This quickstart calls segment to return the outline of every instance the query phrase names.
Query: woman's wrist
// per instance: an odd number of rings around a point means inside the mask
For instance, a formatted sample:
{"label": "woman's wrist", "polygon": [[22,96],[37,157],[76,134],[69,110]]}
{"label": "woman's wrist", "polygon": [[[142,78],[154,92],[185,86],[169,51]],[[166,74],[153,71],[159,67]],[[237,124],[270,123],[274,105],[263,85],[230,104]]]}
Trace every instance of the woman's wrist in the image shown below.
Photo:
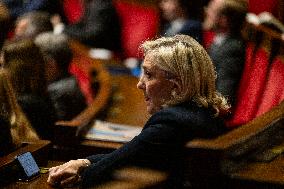
{"label": "woman's wrist", "polygon": [[87,167],[92,163],[87,159],[79,159],[77,160],[82,161],[83,165],[83,167]]}

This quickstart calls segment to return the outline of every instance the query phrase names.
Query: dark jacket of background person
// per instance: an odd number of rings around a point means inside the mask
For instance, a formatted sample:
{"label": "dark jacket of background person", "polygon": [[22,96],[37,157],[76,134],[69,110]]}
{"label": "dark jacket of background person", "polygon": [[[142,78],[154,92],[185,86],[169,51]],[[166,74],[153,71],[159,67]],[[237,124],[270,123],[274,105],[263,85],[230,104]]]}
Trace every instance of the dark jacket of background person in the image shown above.
{"label": "dark jacket of background person", "polygon": [[1,130],[0,135],[0,157],[10,152],[15,147],[13,143],[10,129],[10,125],[8,121],[1,117],[0,118],[0,126]]}
{"label": "dark jacket of background person", "polygon": [[56,112],[56,119],[59,120],[70,120],[83,111],[86,106],[86,101],[79,88],[76,78],[72,76],[68,76],[70,77],[61,78],[60,80],[55,81],[48,85],[48,92]]}
{"label": "dark jacket of background person", "polygon": [[236,97],[240,79],[241,79],[243,69],[245,60],[245,51],[246,47],[245,43],[241,38],[232,36],[226,36],[220,44],[214,43],[212,44],[209,50],[209,54],[216,68],[217,78],[216,83],[216,87],[219,92],[229,99],[232,104],[236,101]]}
{"label": "dark jacket of background person", "polygon": [[64,33],[68,34],[71,37],[78,40],[87,45],[97,48],[103,48],[111,50],[120,50],[120,44],[121,46],[120,37],[120,25],[118,16],[114,7],[111,0],[87,0],[85,3],[85,12],[81,20],[77,24],[66,26]]}
{"label": "dark jacket of background person", "polygon": [[53,137],[53,127],[55,120],[54,110],[52,105],[49,99],[38,95],[32,94],[22,94],[17,97],[18,102],[23,111],[33,127],[36,132],[40,137],[42,139],[52,139]]}
{"label": "dark jacket of background person", "polygon": [[182,188],[183,160],[184,155],[182,155],[185,143],[193,138],[208,137],[213,137],[224,132],[225,128],[220,118],[214,118],[213,113],[208,109],[198,107],[195,103],[190,102],[186,102],[172,107],[166,108],[154,114],[145,125],[140,135],[139,135],[121,148],[109,154],[101,155],[96,155],[88,157],[92,164],[86,168],[83,174],[82,187],[88,187],[99,181],[108,175],[115,168],[129,164],[140,164],[168,171],[171,174],[169,184],[169,188]]}
{"label": "dark jacket of background person", "polygon": [[2,0],[3,2],[8,8],[12,19],[14,20],[18,17],[26,13],[33,11],[43,11],[47,12],[51,14],[59,14],[64,19],[62,20],[66,20],[64,16],[62,5],[60,0]]}
{"label": "dark jacket of background person", "polygon": [[4,69],[6,69],[10,75],[12,85],[15,91],[16,97],[23,111],[40,138],[45,139],[50,139],[52,136],[53,127],[55,119],[54,112],[52,105],[50,102],[47,92],[47,88],[45,76],[45,62],[39,48],[30,40],[24,40],[5,45],[3,48],[3,54],[4,60],[3,65]]}

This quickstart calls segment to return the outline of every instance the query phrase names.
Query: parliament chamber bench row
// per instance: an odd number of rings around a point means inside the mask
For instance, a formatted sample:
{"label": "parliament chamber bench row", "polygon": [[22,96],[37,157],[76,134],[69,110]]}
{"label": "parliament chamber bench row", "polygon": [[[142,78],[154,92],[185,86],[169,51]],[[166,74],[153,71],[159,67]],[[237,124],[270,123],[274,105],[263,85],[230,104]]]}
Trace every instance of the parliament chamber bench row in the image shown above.
{"label": "parliament chamber bench row", "polygon": [[[100,119],[111,122],[130,125],[143,126],[148,117],[144,103],[142,94],[136,88],[137,78],[128,75],[110,74],[105,67],[121,68],[119,65],[110,61],[94,60],[88,57],[88,48],[74,41],[71,44],[75,54],[75,60],[73,64],[73,73],[78,74],[84,73],[88,75],[89,84],[96,83],[91,90],[94,90],[94,99],[83,112],[70,121],[58,121],[55,130],[55,140],[51,143],[47,141],[41,141],[23,144],[21,148],[14,152],[0,159],[0,167],[1,175],[6,175],[9,179],[0,181],[4,188],[51,188],[46,183],[47,174],[43,174],[38,178],[28,183],[16,182],[15,180],[9,181],[13,177],[9,177],[9,171],[5,172],[13,162],[15,156],[27,151],[31,151],[39,165],[45,167],[49,167],[76,158],[81,158],[93,154],[110,152],[120,147],[124,143],[84,139],[84,135],[95,119]],[[185,166],[187,171],[186,175],[191,182],[199,183],[201,188],[211,188],[213,184],[222,188],[283,188],[284,182],[284,170],[282,166],[284,159],[282,152],[284,151],[284,135],[283,131],[284,123],[284,103],[282,100],[278,105],[248,122],[217,138],[208,140],[202,139],[198,139],[188,142],[185,149],[186,155],[186,162]],[[134,167],[129,167],[118,171],[115,177],[108,182],[98,187],[107,188],[120,188],[120,186],[125,186],[125,188],[162,188],[166,175],[162,172]],[[282,52],[279,56],[283,56]]]}

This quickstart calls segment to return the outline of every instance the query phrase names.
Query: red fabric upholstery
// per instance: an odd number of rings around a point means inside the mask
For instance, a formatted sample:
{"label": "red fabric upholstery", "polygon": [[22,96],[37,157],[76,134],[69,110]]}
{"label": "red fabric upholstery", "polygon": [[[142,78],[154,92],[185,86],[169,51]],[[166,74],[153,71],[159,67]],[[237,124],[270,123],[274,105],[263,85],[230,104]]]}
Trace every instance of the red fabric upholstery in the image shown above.
{"label": "red fabric upholstery", "polygon": [[279,0],[249,0],[249,12],[251,12],[257,14],[261,13],[266,11],[271,13],[275,16],[277,17],[278,16],[279,8]]}
{"label": "red fabric upholstery", "polygon": [[261,101],[266,80],[268,67],[268,55],[264,49],[259,49],[256,53],[254,59],[252,56],[252,46],[248,46],[247,53],[248,53],[243,74],[240,85],[236,104],[234,108],[233,114],[231,119],[226,122],[228,127],[233,127],[244,124],[256,117],[256,112],[257,114],[259,104]]}
{"label": "red fabric upholstery", "polygon": [[138,48],[141,43],[147,39],[155,37],[158,31],[159,23],[159,14],[157,9],[153,7],[145,6],[132,3],[126,2],[119,0],[114,0],[114,5],[120,17],[121,22],[122,26],[122,46],[124,53],[124,57],[135,57],[139,58]]}
{"label": "red fabric upholstery", "polygon": [[69,70],[71,74],[73,74],[76,78],[78,82],[80,88],[82,92],[86,99],[88,105],[89,104],[93,101],[94,94],[91,88],[91,79],[89,73],[83,70],[81,67],[90,65],[89,64],[89,62],[83,59],[85,58],[82,57],[75,57],[70,65],[70,66]]}
{"label": "red fabric upholstery", "polygon": [[63,2],[63,6],[64,12],[69,23],[72,24],[78,22],[83,14],[84,10],[84,8],[82,0],[64,0]]}
{"label": "red fabric upholstery", "polygon": [[268,111],[273,107],[279,104],[280,104],[280,102],[284,100],[284,83],[283,85],[284,79],[284,62],[283,58],[282,61],[279,56],[272,64],[271,68],[269,72],[268,79],[265,88],[261,103],[258,110],[257,115],[258,116]]}
{"label": "red fabric upholstery", "polygon": [[214,39],[215,33],[216,32],[210,31],[203,31],[203,45],[205,49],[208,49],[212,43]]}

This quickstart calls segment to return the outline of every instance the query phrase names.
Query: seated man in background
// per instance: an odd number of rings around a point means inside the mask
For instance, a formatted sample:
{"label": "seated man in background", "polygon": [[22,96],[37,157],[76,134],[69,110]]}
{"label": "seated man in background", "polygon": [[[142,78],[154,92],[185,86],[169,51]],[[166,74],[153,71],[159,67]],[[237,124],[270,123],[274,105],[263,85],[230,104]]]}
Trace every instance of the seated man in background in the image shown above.
{"label": "seated man in background", "polygon": [[162,13],[162,17],[166,22],[162,28],[161,35],[166,36],[173,36],[176,34],[183,34],[188,35],[192,37],[200,43],[202,43],[202,25],[199,19],[201,15],[201,7],[199,2],[195,0],[161,0],[159,4]]}
{"label": "seated man in background", "polygon": [[75,77],[71,76],[68,71],[69,65],[72,59],[72,51],[69,46],[67,36],[63,34],[54,34],[51,32],[47,32],[39,35],[35,38],[35,42],[40,48],[47,60],[46,65],[46,76],[48,84],[48,92],[55,109],[57,120],[70,120],[80,113],[86,106],[86,100],[81,92]]}
{"label": "seated man in background", "polygon": [[247,2],[244,0],[211,0],[206,10],[206,17],[204,21],[203,26],[205,30],[214,30],[216,34],[212,44],[209,49],[209,54],[215,66],[216,66],[217,78],[216,82],[217,90],[229,99],[229,100],[232,105],[235,103],[236,95],[240,79],[241,78],[245,60],[245,43],[241,35],[241,30],[244,23],[247,10]]}
{"label": "seated man in background", "polygon": [[61,23],[61,19],[58,17],[53,17],[52,21],[55,28],[55,32],[58,33],[62,32],[62,31],[72,38],[78,40],[86,45],[96,48],[101,48],[106,49],[117,52],[120,51],[121,46],[120,37],[120,25],[118,16],[114,7],[111,0],[88,0],[84,2],[85,11],[83,16],[79,22],[75,24],[65,26]]}
{"label": "seated man in background", "polygon": [[33,11],[25,14],[17,18],[15,25],[14,37],[13,40],[18,40],[30,38],[31,39],[43,32],[52,31],[53,29],[53,27],[50,21],[50,15],[46,12]]}

